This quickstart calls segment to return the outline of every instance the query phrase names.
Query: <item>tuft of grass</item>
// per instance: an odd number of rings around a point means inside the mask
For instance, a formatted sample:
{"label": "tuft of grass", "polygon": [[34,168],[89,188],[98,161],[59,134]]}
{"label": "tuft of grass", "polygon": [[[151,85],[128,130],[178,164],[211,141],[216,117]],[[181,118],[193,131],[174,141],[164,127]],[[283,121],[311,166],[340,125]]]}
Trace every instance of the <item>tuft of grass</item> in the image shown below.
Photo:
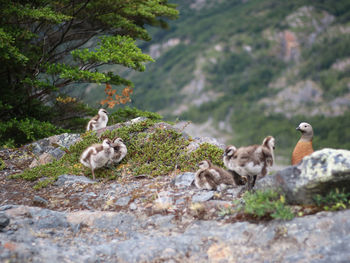
{"label": "tuft of grass", "polygon": [[350,192],[346,193],[344,189],[340,190],[337,187],[334,191],[334,189],[330,191],[327,195],[323,196],[319,195],[319,194],[314,196],[314,199],[317,205],[326,211],[335,211],[349,208],[350,206]]}
{"label": "tuft of grass", "polygon": [[253,193],[249,192],[245,193],[244,197],[243,197],[245,205],[243,206],[237,203],[238,210],[244,211],[244,213],[252,215],[258,218],[269,217],[276,219],[289,220],[293,219],[294,215],[290,207],[286,205],[285,196],[275,191],[271,190],[259,190]]}

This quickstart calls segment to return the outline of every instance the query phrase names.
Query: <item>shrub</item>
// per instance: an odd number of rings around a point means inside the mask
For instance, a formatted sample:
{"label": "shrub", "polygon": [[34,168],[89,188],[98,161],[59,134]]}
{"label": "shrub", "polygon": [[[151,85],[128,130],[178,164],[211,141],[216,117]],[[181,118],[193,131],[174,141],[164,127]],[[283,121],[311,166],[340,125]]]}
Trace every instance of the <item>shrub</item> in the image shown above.
{"label": "shrub", "polygon": [[48,122],[44,122],[31,118],[26,118],[21,120],[13,119],[6,122],[0,123],[0,145],[10,147],[20,146],[20,145],[43,138],[51,136],[60,133],[69,131],[64,129],[59,128]]}
{"label": "shrub", "polygon": [[185,154],[180,157],[181,169],[183,171],[194,171],[198,169],[198,163],[203,160],[210,160],[213,164],[218,166],[223,167],[223,163],[222,158],[223,154],[223,150],[214,145],[206,143],[204,143],[199,146],[199,148],[189,154]]}
{"label": "shrub", "polygon": [[344,189],[340,191],[337,187],[335,190],[331,190],[327,195],[323,196],[319,195],[319,194],[314,196],[315,203],[319,206],[323,208],[321,209],[328,211],[328,210],[333,211],[344,209],[348,208],[350,205],[350,193],[346,193]]}
{"label": "shrub", "polygon": [[253,193],[247,192],[243,197],[245,205],[244,206],[238,205],[238,209],[244,211],[244,213],[250,214],[259,218],[265,217],[266,216],[277,219],[290,220],[294,218],[294,215],[291,210],[290,207],[285,204],[285,199],[284,195],[278,193],[278,192],[271,190],[267,190],[263,191],[259,190]]}

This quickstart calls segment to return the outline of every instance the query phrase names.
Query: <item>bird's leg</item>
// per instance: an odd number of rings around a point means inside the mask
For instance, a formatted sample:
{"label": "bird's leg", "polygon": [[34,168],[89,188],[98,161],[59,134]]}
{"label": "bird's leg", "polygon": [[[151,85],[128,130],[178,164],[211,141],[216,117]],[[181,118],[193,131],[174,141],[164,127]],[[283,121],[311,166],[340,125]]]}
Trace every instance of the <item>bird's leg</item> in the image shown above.
{"label": "bird's leg", "polygon": [[248,176],[248,183],[247,187],[248,191],[251,191],[254,186],[256,178],[256,176]]}
{"label": "bird's leg", "polygon": [[257,177],[257,175],[254,175],[252,178],[252,184],[251,188],[253,189],[254,188]]}
{"label": "bird's leg", "polygon": [[93,180],[95,180],[95,178],[94,169],[91,169],[93,177]]}

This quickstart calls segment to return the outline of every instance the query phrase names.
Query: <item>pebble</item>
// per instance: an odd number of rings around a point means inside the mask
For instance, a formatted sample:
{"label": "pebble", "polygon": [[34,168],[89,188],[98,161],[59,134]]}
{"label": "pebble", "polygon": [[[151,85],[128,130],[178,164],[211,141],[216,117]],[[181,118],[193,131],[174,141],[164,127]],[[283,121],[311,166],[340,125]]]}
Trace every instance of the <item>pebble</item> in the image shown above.
{"label": "pebble", "polygon": [[131,198],[128,196],[124,196],[126,197],[122,197],[118,199],[115,203],[116,205],[120,206],[124,206],[128,205],[129,201],[130,203]]}
{"label": "pebble", "polygon": [[33,199],[33,204],[36,205],[48,205],[49,203],[47,200],[39,196],[35,195]]}
{"label": "pebble", "polygon": [[174,179],[174,185],[180,188],[190,187],[192,183],[193,182],[195,177],[195,173],[187,172],[186,173],[180,174]]}
{"label": "pebble", "polygon": [[192,202],[204,202],[210,200],[214,195],[214,191],[202,191],[196,194],[192,197]]}

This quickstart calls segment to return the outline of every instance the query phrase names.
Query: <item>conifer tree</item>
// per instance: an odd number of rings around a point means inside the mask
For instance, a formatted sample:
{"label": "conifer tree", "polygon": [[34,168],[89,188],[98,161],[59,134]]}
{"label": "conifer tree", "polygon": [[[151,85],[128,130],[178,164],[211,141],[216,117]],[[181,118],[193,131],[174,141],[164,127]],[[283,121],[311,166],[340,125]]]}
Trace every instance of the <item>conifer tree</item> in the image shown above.
{"label": "conifer tree", "polygon": [[150,40],[150,36],[145,27],[147,25],[166,28],[167,24],[164,19],[176,18],[178,13],[174,5],[165,0],[28,0],[16,1],[0,0],[1,15],[0,20],[0,119],[7,121],[14,117],[21,118],[26,116],[42,120],[53,110],[48,106],[53,94],[57,95],[63,87],[73,83],[107,83],[132,88],[133,84],[129,80],[122,78],[117,72],[101,70],[101,66],[108,65],[119,65],[142,72],[145,68],[145,62],[152,61],[151,57],[142,53],[141,49],[137,47],[135,40]]}

